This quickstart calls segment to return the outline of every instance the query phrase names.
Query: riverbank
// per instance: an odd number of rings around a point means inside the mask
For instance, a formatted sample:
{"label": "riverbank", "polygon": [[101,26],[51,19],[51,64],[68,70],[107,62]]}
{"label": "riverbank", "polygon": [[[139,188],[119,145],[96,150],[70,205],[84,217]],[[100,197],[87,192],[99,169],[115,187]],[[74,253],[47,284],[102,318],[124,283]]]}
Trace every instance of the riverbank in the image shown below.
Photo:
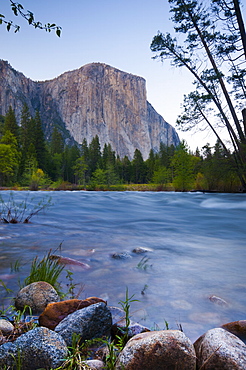
{"label": "riverbank", "polygon": [[[105,185],[89,186],[89,185],[85,187],[81,185],[72,184],[68,183],[61,183],[53,186],[43,188],[39,187],[40,188],[34,190],[29,187],[14,186],[10,187],[0,187],[0,191],[10,190],[15,191],[76,191],[123,191],[128,191],[149,192],[147,191],[156,192],[180,192],[177,190],[170,184],[166,186],[158,184],[127,184],[109,185],[111,186]],[[215,190],[203,189],[190,189],[192,190],[182,191],[183,192],[191,192],[214,193],[228,193],[235,194],[246,193],[240,189],[233,191],[225,191],[214,189]]]}

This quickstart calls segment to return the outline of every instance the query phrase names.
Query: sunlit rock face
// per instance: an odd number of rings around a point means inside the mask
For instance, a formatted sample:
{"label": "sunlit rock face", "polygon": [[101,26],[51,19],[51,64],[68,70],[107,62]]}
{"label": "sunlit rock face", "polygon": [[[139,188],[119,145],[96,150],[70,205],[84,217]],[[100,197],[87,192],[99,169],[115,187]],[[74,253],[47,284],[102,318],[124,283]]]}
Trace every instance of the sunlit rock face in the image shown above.
{"label": "sunlit rock face", "polygon": [[6,62],[0,60],[0,114],[5,115],[10,104],[14,109],[19,120],[23,103],[26,102],[32,114],[38,108],[42,119],[46,136],[50,137],[53,125],[57,125],[66,137],[70,136],[80,144],[86,137],[88,144],[97,134],[102,148],[105,143],[110,143],[113,149],[121,158],[126,155],[132,160],[135,149],[139,149],[145,160],[148,156],[150,149],[158,150],[161,141],[167,145],[176,145],[180,142],[176,130],[160,116],[146,99],[146,81],[141,77],[126,73],[105,64],[99,63],[88,64],[76,70],[67,72],[52,80],[40,82],[34,82],[15,70]]}

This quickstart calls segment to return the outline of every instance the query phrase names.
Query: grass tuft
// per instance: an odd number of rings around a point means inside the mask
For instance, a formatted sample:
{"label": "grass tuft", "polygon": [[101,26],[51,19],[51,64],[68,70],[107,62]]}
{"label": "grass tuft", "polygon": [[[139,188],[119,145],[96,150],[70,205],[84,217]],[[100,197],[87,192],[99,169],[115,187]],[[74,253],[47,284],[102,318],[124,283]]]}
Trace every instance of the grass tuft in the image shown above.
{"label": "grass tuft", "polygon": [[51,252],[50,250],[46,257],[44,257],[40,260],[36,256],[32,263],[30,273],[28,277],[24,280],[24,284],[27,285],[31,284],[31,283],[40,281],[44,281],[52,285],[56,290],[59,295],[63,295],[62,294],[58,280],[59,277],[64,268],[64,265],[60,265],[58,261],[50,258]]}

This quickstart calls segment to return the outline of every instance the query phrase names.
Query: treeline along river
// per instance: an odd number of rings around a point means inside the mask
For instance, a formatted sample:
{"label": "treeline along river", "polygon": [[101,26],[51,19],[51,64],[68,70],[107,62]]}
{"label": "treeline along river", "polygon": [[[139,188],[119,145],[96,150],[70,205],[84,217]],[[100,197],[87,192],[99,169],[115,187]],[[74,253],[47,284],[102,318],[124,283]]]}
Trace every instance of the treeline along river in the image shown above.
{"label": "treeline along river", "polygon": [[[78,266],[67,266],[73,273],[74,284],[85,284],[80,297],[98,296],[107,300],[109,305],[119,306],[118,301],[124,300],[126,287],[134,298],[140,300],[132,305],[132,315],[135,320],[151,328],[165,328],[165,321],[169,323],[169,328],[176,329],[181,325],[185,333],[193,340],[210,328],[232,321],[245,319],[246,299],[246,194],[215,194],[160,192],[61,192],[34,192],[29,194],[27,201],[37,203],[41,198],[51,196],[53,205],[47,211],[32,218],[30,224],[0,224],[0,279],[10,289],[17,291],[19,285],[29,273],[31,261],[37,256],[41,258],[51,250],[53,254],[71,258],[89,264],[90,268],[85,270]],[[0,286],[1,306],[9,304],[7,297],[13,295]],[[16,202],[26,199],[27,192],[18,192],[13,193]],[[62,271],[61,280],[63,291],[67,290],[66,272]],[[150,250],[144,254],[137,254],[132,252],[136,247]],[[9,197],[10,191],[2,191],[0,196],[7,201]],[[125,252],[123,259],[112,258],[112,254],[117,254]],[[214,300],[211,296],[222,298],[226,303]],[[20,270],[14,268],[16,261],[20,261]]]}

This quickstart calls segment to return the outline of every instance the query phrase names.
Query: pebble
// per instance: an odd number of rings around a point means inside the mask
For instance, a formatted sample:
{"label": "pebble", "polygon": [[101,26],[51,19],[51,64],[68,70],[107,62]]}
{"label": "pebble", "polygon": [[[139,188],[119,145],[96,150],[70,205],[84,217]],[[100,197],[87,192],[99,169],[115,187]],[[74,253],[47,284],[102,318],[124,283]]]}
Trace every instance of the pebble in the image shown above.
{"label": "pebble", "polygon": [[10,334],[14,329],[14,325],[13,327],[12,323],[5,319],[0,319],[0,333],[1,331],[3,335],[5,335]]}

